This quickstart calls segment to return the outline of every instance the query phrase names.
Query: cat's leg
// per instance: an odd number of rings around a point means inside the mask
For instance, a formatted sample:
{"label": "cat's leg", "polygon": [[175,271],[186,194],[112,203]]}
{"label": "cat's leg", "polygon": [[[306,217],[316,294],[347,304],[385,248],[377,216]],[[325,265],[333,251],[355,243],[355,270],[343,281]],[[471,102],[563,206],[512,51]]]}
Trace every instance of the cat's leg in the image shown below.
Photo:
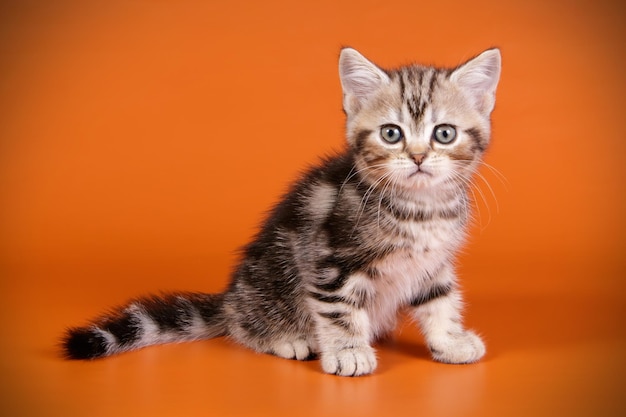
{"label": "cat's leg", "polygon": [[284,319],[268,320],[258,313],[256,315],[250,314],[246,316],[236,315],[231,319],[229,327],[229,336],[238,343],[258,352],[274,355],[285,359],[306,360],[313,359],[317,354],[317,349],[311,325],[300,329],[295,328],[294,323]]}
{"label": "cat's leg", "polygon": [[239,294],[229,295],[224,311],[227,316],[228,334],[230,338],[240,344],[260,353],[270,354],[286,359],[305,360],[312,359],[317,353],[311,322],[303,318],[299,319],[292,314],[288,315],[269,303],[262,304],[263,300],[252,298],[250,293],[240,291]]}
{"label": "cat's leg", "polygon": [[312,292],[312,308],[322,369],[327,373],[343,376],[358,376],[372,373],[378,365],[374,350],[370,345],[372,337],[371,325],[367,310],[364,307],[368,290],[362,285],[369,281],[356,274],[345,280],[338,278],[343,282],[343,286],[329,293],[318,288]]}
{"label": "cat's leg", "polygon": [[454,274],[451,268],[445,268],[438,280],[442,284],[436,284],[415,298],[413,305],[413,315],[418,320],[433,358],[440,362],[456,364],[471,363],[476,362],[485,355],[485,346],[479,336],[463,327],[461,318],[462,300],[460,293],[454,284]]}
{"label": "cat's leg", "polygon": [[242,320],[239,322],[232,324],[229,329],[229,336],[238,343],[260,353],[271,354],[282,358],[296,360],[309,360],[317,357],[317,350],[316,345],[312,337],[312,331],[309,331],[309,335],[296,334],[284,331],[284,325],[279,322],[271,324],[253,320],[247,321]]}
{"label": "cat's leg", "polygon": [[317,332],[319,343],[322,369],[327,373],[343,376],[358,376],[372,373],[376,369],[377,362],[374,350],[370,345],[369,328],[369,319],[365,310],[359,309],[350,311],[320,312],[317,322]]}

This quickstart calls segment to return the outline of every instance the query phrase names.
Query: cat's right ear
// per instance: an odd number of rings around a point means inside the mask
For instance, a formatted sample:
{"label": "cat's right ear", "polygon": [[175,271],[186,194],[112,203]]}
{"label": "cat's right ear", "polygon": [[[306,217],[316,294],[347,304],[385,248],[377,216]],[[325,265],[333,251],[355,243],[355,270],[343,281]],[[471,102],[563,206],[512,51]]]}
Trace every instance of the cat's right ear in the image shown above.
{"label": "cat's right ear", "polygon": [[486,51],[462,65],[453,71],[450,78],[454,82],[466,91],[478,109],[488,115],[493,110],[495,102],[495,94],[499,79],[501,70],[501,55],[499,49],[494,48]]}
{"label": "cat's right ear", "polygon": [[389,76],[382,70],[375,65],[354,49],[350,48],[343,48],[340,55],[339,64],[339,73],[344,96],[343,101],[344,110],[349,114],[356,112],[361,108],[364,102],[384,84],[389,82]]}

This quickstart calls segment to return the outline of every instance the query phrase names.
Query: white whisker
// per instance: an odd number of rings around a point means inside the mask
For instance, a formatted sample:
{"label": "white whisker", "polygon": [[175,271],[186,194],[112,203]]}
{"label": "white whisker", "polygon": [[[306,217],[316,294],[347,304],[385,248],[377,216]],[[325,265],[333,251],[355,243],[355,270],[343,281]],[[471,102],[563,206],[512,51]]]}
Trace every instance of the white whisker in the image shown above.
{"label": "white whisker", "polygon": [[481,165],[485,167],[504,185],[505,189],[507,189],[507,191],[510,184],[508,180],[501,172],[491,165],[483,161],[480,161]]}
{"label": "white whisker", "polygon": [[[496,205],[496,214],[500,213],[500,206],[495,191],[485,176],[477,170],[471,174],[465,174],[460,170],[454,170],[452,176],[454,180],[459,181],[464,184],[468,191],[472,196],[473,204],[477,212],[478,221],[481,231],[485,229],[492,221],[492,213],[488,198],[483,190],[474,179],[479,179],[487,188],[491,197]],[[487,164],[481,161],[479,161],[481,165],[483,165],[487,168],[506,186],[506,178],[494,168]],[[481,213],[480,206],[477,198],[477,194],[480,198],[480,199],[487,210],[487,223],[483,226],[482,221],[483,217]],[[455,167],[462,163],[472,161],[470,160],[464,160],[460,161],[456,161]]]}
{"label": "white whisker", "polygon": [[385,181],[391,174],[390,172],[385,172],[382,176],[376,179],[373,184],[370,185],[367,190],[364,194],[359,205],[357,216],[354,227],[352,233],[354,233],[358,227],[361,218],[366,209],[367,204],[370,198],[374,192],[381,182]]}

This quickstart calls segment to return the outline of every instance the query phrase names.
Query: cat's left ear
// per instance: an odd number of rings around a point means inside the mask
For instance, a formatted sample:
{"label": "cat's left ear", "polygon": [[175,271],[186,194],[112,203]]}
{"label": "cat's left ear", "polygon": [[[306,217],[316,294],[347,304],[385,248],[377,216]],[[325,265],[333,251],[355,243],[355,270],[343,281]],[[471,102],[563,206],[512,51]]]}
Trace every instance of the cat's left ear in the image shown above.
{"label": "cat's left ear", "polygon": [[342,49],[339,61],[339,71],[341,83],[344,95],[344,109],[348,114],[356,112],[372,94],[374,94],[381,86],[390,82],[389,76],[386,73],[355,50],[351,48]]}
{"label": "cat's left ear", "polygon": [[493,110],[495,103],[495,94],[501,71],[501,55],[499,49],[495,48],[486,51],[455,69],[452,73],[450,79],[467,92],[474,102],[478,110],[488,115]]}

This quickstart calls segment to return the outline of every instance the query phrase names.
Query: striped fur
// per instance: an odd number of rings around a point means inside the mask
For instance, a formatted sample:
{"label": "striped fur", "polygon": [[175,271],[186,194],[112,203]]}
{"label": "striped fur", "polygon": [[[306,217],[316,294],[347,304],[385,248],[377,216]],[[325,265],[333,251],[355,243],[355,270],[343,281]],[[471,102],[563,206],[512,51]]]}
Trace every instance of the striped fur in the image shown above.
{"label": "striped fur", "polygon": [[[277,204],[253,240],[244,249],[226,292],[215,295],[183,293],[137,299],[83,327],[69,329],[63,341],[65,355],[74,359],[97,358],[154,344],[226,336],[259,352],[301,360],[319,355],[324,372],[342,375],[361,375],[373,372],[377,362],[372,342],[394,329],[399,310],[408,309],[419,323],[434,358],[442,362],[463,363],[478,361],[486,351],[479,337],[461,326],[461,300],[453,267],[454,255],[462,245],[469,216],[467,190],[490,137],[490,119],[500,68],[500,52],[492,49],[453,70],[414,65],[393,70],[382,70],[353,49],[345,48],[340,56],[340,75],[343,89],[348,146],[344,152],[326,159],[303,175]],[[449,126],[457,135],[447,144],[434,133],[438,126]],[[384,138],[383,126],[393,126],[400,133],[390,141]]]}

